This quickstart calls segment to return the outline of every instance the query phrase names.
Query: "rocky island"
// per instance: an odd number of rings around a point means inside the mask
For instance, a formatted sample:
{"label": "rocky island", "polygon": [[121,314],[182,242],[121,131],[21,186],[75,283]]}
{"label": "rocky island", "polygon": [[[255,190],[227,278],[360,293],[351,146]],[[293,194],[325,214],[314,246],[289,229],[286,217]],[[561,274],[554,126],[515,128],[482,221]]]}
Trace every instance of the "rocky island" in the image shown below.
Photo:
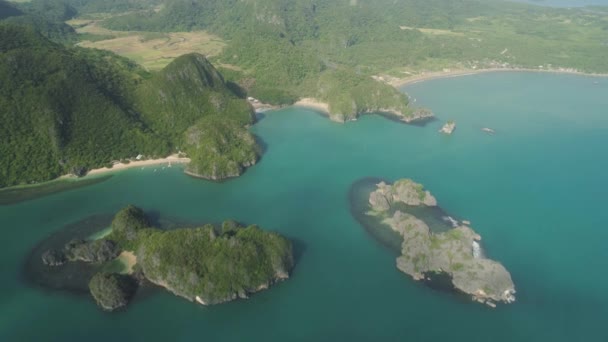
{"label": "rocky island", "polygon": [[240,176],[247,168],[256,164],[259,159],[261,151],[254,137],[251,133],[236,122],[229,119],[211,116],[202,119],[195,125],[189,128],[185,133],[185,147],[191,159],[184,172],[192,176],[216,181]]}
{"label": "rocky island", "polygon": [[456,123],[453,121],[448,121],[447,123],[443,125],[439,132],[442,133],[449,135],[451,135],[455,129],[456,127]]}
{"label": "rocky island", "polygon": [[[219,228],[209,224],[201,227],[164,230],[153,227],[143,211],[135,206],[128,206],[116,214],[111,225],[111,232],[102,238],[91,241],[75,240],[70,242],[61,250],[48,250],[42,254],[42,262],[49,268],[57,269],[71,263],[91,263],[100,265],[99,271],[92,276],[88,284],[90,293],[101,308],[108,311],[124,308],[135,294],[139,286],[148,282],[159,286],[179,296],[204,305],[218,304],[240,298],[247,298],[250,294],[267,289],[277,282],[287,279],[294,264],[291,242],[278,234],[264,231],[254,225],[244,227],[233,221],[226,221]],[[107,264],[119,259],[124,255],[128,256],[132,263],[125,272],[111,271]]]}
{"label": "rocky island", "polygon": [[515,299],[515,287],[509,272],[500,263],[485,257],[480,244],[481,237],[471,228],[449,217],[443,218],[451,224],[448,228],[440,232],[432,231],[427,222],[411,213],[421,213],[420,209],[436,207],[437,201],[423,186],[408,179],[401,179],[390,185],[381,181],[370,194],[367,215],[374,218],[377,223],[388,227],[402,238],[401,255],[396,259],[397,268],[417,280],[426,280],[433,274],[441,274],[449,276],[455,289],[472,296],[473,300],[494,307],[497,302],[512,303]]}

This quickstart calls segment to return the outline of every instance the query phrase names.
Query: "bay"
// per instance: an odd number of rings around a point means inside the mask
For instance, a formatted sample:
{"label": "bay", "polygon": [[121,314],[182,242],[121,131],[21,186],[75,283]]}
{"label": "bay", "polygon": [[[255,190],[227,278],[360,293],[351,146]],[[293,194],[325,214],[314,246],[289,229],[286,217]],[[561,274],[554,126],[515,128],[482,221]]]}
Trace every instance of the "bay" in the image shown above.
{"label": "bay", "polygon": [[[0,208],[3,246],[0,250],[0,341],[102,340],[247,341],[338,341],[443,341],[607,341],[605,319],[608,315],[607,272],[608,259],[605,199],[608,183],[605,172],[608,167],[608,79],[568,75],[508,72],[484,74],[423,82],[404,88],[417,103],[434,109],[439,119],[423,127],[398,124],[378,116],[368,116],[342,126],[308,110],[293,107],[268,113],[252,129],[268,146],[261,162],[239,178],[218,184],[188,177],[178,168],[149,167],[121,172],[98,184]],[[130,202],[163,217],[198,223],[215,222],[230,218],[279,232],[297,242],[298,262],[291,279],[251,298],[219,306],[201,307],[165,292],[137,299],[127,311],[108,315],[97,308],[88,296],[46,290],[26,282],[22,266],[30,250],[39,242],[66,225],[93,215],[112,214]],[[510,270],[518,292],[516,303],[492,309],[423,286],[396,269],[393,253],[370,236],[350,214],[348,193],[351,185],[365,176],[392,180],[408,176],[430,189],[447,212],[472,221],[472,226],[481,234],[488,256],[501,262]],[[436,132],[446,120],[456,120],[457,128],[451,137]],[[497,132],[491,136],[480,130],[487,126]]]}

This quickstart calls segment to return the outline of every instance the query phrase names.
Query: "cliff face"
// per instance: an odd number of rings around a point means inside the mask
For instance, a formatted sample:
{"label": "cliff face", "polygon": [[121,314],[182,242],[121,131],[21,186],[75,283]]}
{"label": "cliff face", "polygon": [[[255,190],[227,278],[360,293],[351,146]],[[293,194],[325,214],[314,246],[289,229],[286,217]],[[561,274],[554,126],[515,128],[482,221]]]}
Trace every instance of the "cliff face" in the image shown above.
{"label": "cliff face", "polygon": [[424,206],[432,207],[437,205],[435,198],[419,184],[407,179],[398,181],[391,185],[381,183],[377,185],[377,189],[370,194],[369,201],[373,215],[404,238],[401,248],[402,255],[397,258],[396,262],[399,269],[416,280],[424,280],[429,272],[449,274],[455,288],[472,296],[474,300],[493,306],[495,302],[509,303],[514,301],[515,288],[509,273],[500,263],[484,257],[479,242],[481,238],[474,230],[467,226],[457,224],[455,228],[439,233],[432,232],[426,222],[397,208],[391,215],[391,210],[395,205],[402,204],[415,207]]}

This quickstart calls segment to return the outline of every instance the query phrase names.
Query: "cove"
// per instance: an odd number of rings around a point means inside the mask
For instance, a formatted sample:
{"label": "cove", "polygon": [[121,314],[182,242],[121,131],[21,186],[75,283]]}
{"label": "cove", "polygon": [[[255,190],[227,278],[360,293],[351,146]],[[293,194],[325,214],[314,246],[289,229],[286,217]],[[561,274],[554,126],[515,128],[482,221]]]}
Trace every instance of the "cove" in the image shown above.
{"label": "cove", "polygon": [[[423,127],[399,124],[375,115],[345,125],[335,123],[307,110],[291,108],[270,112],[251,130],[265,142],[267,149],[259,164],[247,171],[242,177],[219,184],[186,177],[179,169],[134,169],[115,174],[104,182],[0,208],[4,245],[0,252],[0,340],[145,340],[280,341],[284,340],[421,341],[546,341],[603,341],[608,339],[604,321],[608,314],[606,261],[608,257],[605,202],[608,134],[608,79],[577,76],[525,73],[491,73],[418,83],[404,88],[418,104],[432,108],[439,119]],[[110,315],[98,309],[88,296],[48,290],[28,281],[22,267],[33,247],[64,227],[96,215],[111,215],[130,202],[158,215],[159,220],[201,223],[233,219],[262,226],[297,241],[301,251],[291,279],[247,300],[209,307],[198,306],[164,292],[139,297],[127,311]],[[348,194],[352,184],[367,177],[391,180],[407,177],[426,185],[448,213],[470,221],[482,238],[487,254],[509,268],[518,291],[516,303],[491,309],[417,283],[396,269],[394,252],[376,240],[350,215]],[[458,127],[451,137],[436,132],[446,120],[455,120]],[[487,135],[481,129],[490,126],[497,134]]]}

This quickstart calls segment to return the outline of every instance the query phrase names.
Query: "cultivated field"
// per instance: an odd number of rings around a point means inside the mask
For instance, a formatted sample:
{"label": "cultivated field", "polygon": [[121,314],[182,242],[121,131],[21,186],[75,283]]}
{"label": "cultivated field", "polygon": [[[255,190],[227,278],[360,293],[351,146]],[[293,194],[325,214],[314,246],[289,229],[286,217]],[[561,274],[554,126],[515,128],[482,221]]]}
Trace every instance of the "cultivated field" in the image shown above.
{"label": "cultivated field", "polygon": [[76,29],[78,33],[82,35],[82,40],[78,45],[84,47],[108,50],[133,60],[149,70],[157,70],[161,69],[177,57],[187,53],[196,52],[208,56],[214,56],[220,53],[226,44],[218,37],[203,31],[166,33],[150,32],[129,32],[108,30],[98,25],[98,20],[88,20],[77,19],[66,22]]}

